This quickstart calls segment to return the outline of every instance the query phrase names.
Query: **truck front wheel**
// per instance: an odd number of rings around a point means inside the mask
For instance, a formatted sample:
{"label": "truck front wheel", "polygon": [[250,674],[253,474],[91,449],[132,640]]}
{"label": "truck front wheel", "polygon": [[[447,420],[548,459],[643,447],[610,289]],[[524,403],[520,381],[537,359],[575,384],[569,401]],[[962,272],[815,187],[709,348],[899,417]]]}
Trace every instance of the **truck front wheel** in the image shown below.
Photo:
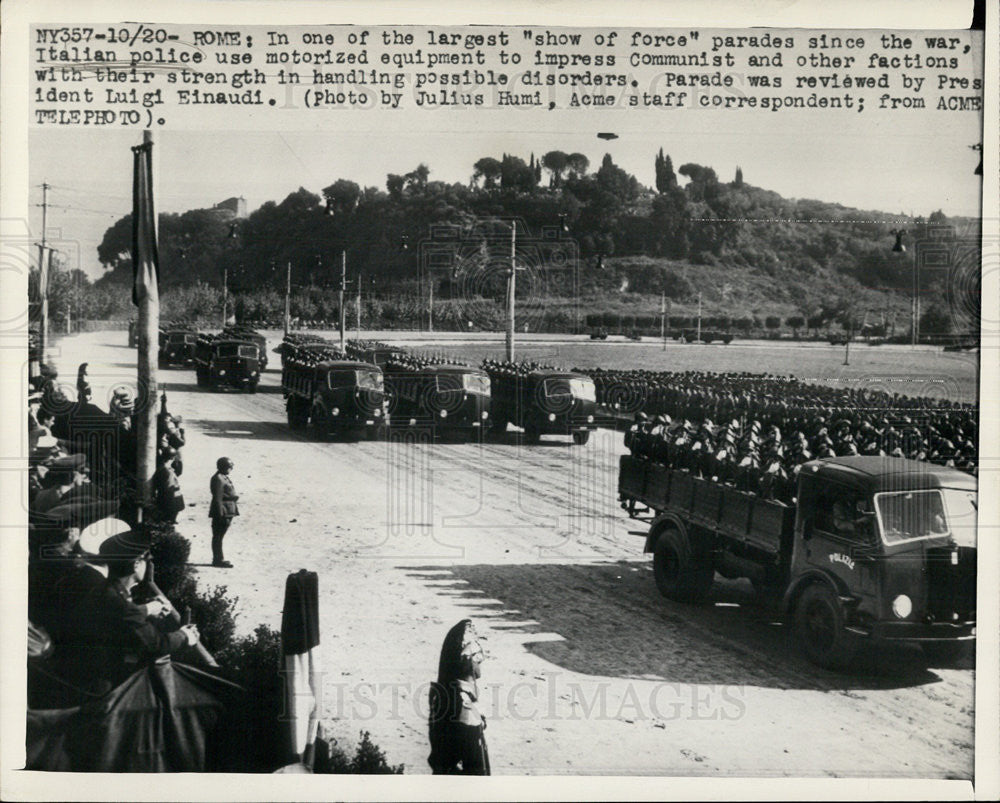
{"label": "truck front wheel", "polygon": [[655,581],[658,589],[663,596],[676,601],[687,602],[697,602],[703,600],[710,590],[714,579],[714,569],[695,556],[687,539],[680,531],[671,526],[662,531],[657,539],[653,552],[653,565]]}
{"label": "truck front wheel", "polygon": [[956,664],[972,654],[972,643],[968,641],[938,641],[936,642],[925,642],[920,645],[930,665],[946,667]]}
{"label": "truck front wheel", "polygon": [[574,443],[578,445],[586,445],[590,436],[590,430],[573,431],[572,435]]}
{"label": "truck front wheel", "polygon": [[855,639],[845,628],[844,610],[838,598],[828,586],[821,584],[810,585],[803,593],[795,610],[796,632],[803,652],[810,661],[819,666],[830,669],[841,669],[849,663],[856,649]]}

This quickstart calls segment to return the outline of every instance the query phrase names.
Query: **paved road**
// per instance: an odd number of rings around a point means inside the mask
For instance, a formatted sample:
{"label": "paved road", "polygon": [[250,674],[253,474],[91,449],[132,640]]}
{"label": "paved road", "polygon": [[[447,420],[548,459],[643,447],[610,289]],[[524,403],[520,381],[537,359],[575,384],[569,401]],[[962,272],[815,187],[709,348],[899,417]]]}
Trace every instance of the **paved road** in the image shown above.
{"label": "paved road", "polygon": [[[190,507],[180,516],[179,529],[191,539],[202,587],[223,583],[239,600],[238,629],[246,633],[262,622],[278,629],[286,573],[305,567],[320,572],[325,714],[334,735],[350,744],[366,729],[394,763],[404,762],[407,772],[426,772],[426,685],[436,670],[438,648],[450,624],[471,616],[488,639],[481,701],[489,722],[487,734],[495,773],[972,777],[974,670],[928,666],[920,653],[911,649],[866,653],[850,676],[820,671],[800,658],[775,613],[757,602],[744,582],[720,583],[708,604],[691,608],[659,598],[639,536],[616,502],[616,476],[622,434],[602,431],[583,448],[556,437],[522,447],[513,431],[504,442],[482,445],[399,442],[317,443],[288,429],[279,388],[280,364],[271,364],[256,395],[200,390],[191,370],[171,369],[159,374],[172,411],[183,414],[188,435],[182,486]],[[112,384],[135,379],[125,332],[104,332],[62,339],[56,361],[62,377],[73,381],[79,361],[88,360],[95,399],[101,405]],[[208,478],[222,454],[233,457],[242,513],[226,540],[232,571],[209,567]]]}

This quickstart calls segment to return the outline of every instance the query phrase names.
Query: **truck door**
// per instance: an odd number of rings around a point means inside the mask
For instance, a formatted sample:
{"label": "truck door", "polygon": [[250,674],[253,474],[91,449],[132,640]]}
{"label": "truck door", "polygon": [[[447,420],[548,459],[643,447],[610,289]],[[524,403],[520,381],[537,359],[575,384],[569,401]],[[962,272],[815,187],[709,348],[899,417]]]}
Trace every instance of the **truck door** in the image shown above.
{"label": "truck door", "polygon": [[808,566],[838,578],[851,594],[862,599],[861,607],[874,610],[877,602],[878,582],[878,544],[874,513],[871,500],[862,491],[842,484],[829,482],[815,485],[803,501],[809,506],[803,527],[803,560]]}

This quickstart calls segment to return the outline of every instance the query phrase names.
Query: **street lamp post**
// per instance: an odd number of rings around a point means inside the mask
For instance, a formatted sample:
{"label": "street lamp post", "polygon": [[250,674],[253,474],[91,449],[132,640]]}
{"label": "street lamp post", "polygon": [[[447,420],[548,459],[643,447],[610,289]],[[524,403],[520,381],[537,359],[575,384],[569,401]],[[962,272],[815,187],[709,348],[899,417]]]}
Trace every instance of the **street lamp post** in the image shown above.
{"label": "street lamp post", "polygon": [[514,361],[515,339],[515,303],[516,281],[516,222],[512,220],[511,225],[510,252],[510,263],[508,279],[507,315],[506,328],[506,357],[508,361]]}

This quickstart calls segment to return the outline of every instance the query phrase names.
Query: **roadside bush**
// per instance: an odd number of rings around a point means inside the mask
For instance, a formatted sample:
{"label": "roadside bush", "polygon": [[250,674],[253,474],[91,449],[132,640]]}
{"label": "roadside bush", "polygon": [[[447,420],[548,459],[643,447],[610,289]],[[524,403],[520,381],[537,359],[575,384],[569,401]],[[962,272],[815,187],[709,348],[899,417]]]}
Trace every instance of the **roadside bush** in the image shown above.
{"label": "roadside bush", "polygon": [[179,611],[190,610],[192,623],[198,627],[201,640],[208,651],[214,654],[228,648],[232,643],[235,630],[236,609],[239,597],[228,597],[226,586],[213,586],[210,590],[200,591],[193,577],[187,576],[169,597]]}
{"label": "roadside bush", "polygon": [[190,541],[175,530],[172,524],[154,521],[148,524],[146,530],[150,540],[152,556],[155,568],[155,582],[167,597],[173,599],[173,595],[185,580],[189,579],[190,571],[187,565],[191,548]]}

